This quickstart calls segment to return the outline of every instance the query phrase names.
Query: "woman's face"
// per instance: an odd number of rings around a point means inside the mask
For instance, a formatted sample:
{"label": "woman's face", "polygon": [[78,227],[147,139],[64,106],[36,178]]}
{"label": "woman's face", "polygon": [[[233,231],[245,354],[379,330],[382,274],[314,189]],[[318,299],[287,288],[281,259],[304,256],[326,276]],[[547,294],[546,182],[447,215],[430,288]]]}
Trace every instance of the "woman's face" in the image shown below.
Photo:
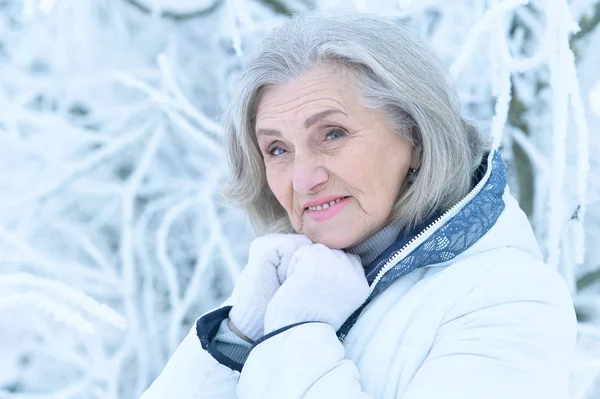
{"label": "woman's face", "polygon": [[268,185],[287,213],[296,232],[306,235],[314,242],[321,243],[333,249],[345,248],[359,243],[385,225],[410,167],[418,168],[418,158],[411,145],[394,132],[381,113],[363,106],[358,99],[356,91],[343,78],[342,74],[330,66],[320,66],[284,85],[270,87],[263,93],[257,109],[256,126],[257,140],[264,158]]}

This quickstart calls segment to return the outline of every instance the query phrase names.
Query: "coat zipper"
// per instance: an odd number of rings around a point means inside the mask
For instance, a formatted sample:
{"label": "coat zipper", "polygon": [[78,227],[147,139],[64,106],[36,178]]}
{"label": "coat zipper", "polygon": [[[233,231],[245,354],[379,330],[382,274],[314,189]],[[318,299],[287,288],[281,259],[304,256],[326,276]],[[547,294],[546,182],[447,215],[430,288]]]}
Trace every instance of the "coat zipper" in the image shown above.
{"label": "coat zipper", "polygon": [[461,208],[475,196],[488,181],[492,170],[492,164],[496,150],[492,150],[487,157],[488,164],[485,176],[477,184],[466,196],[430,224],[417,235],[407,243],[399,250],[392,255],[377,274],[370,289],[370,296],[373,293],[377,285],[381,279],[392,267],[396,265],[396,260],[408,254],[418,245],[430,236],[429,232],[433,232],[440,224],[456,214]]}

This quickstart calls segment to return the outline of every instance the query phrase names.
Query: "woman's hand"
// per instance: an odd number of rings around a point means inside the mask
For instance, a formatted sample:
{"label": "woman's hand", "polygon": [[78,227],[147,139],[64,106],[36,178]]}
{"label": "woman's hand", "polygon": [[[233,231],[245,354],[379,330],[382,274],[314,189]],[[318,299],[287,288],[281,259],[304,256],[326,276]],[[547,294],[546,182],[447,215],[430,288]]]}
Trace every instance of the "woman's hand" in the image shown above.
{"label": "woman's hand", "polygon": [[268,305],[265,317],[265,334],[294,323],[315,321],[328,323],[338,330],[354,311],[362,305],[369,295],[369,286],[359,257],[339,250],[333,250],[321,244],[315,244],[298,249],[292,256],[287,272],[287,278]]}
{"label": "woman's hand", "polygon": [[250,246],[248,263],[239,277],[233,292],[234,304],[229,314],[230,320],[233,325],[232,331],[238,331],[254,342],[263,335],[264,317],[268,304],[285,279],[289,262],[294,252],[301,247],[313,244],[306,236],[297,234],[269,234],[255,239]]}

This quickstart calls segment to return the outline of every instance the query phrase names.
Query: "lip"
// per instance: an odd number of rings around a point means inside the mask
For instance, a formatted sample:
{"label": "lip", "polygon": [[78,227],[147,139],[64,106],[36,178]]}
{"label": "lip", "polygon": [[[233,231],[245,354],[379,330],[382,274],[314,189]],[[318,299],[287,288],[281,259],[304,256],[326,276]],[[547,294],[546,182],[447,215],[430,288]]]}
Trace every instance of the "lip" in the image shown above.
{"label": "lip", "polygon": [[320,197],[314,200],[304,203],[303,208],[306,211],[308,207],[319,205],[333,201],[339,198],[347,197],[348,196],[338,195],[329,195],[331,196],[326,196]]}
{"label": "lip", "polygon": [[[319,222],[327,220],[332,218],[342,211],[345,206],[349,203],[350,197],[347,197],[342,200],[338,202],[326,209],[318,211],[316,210],[305,209],[305,213],[313,220]],[[319,205],[327,202],[324,196],[322,202],[317,202],[311,201],[315,205]],[[332,196],[329,201],[331,201],[342,197],[338,196]],[[312,204],[307,206],[313,206]]]}

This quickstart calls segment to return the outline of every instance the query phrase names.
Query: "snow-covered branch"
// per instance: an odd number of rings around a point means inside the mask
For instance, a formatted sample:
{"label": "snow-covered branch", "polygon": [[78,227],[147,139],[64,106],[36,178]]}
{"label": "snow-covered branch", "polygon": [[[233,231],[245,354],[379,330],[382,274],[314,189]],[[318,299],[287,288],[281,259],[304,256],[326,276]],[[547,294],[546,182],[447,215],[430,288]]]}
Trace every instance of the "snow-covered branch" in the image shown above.
{"label": "snow-covered branch", "polygon": [[0,331],[0,398],[136,398],[158,373],[195,318],[226,299],[245,262],[252,232],[242,212],[222,206],[218,193],[226,176],[221,117],[234,83],[253,48],[291,12],[344,5],[394,18],[424,35],[440,55],[454,77],[465,114],[500,147],[509,163],[514,194],[520,193],[547,260],[558,268],[572,289],[580,319],[580,352],[573,371],[573,397],[589,397],[598,378],[600,323],[597,270],[600,253],[589,237],[598,237],[599,208],[590,202],[600,191],[596,176],[600,165],[590,153],[600,145],[597,133],[600,114],[600,79],[579,81],[577,63],[600,62],[593,48],[586,47],[586,40],[596,35],[600,3],[594,0],[455,0],[400,1],[222,0],[14,0],[0,3],[0,261]]}

